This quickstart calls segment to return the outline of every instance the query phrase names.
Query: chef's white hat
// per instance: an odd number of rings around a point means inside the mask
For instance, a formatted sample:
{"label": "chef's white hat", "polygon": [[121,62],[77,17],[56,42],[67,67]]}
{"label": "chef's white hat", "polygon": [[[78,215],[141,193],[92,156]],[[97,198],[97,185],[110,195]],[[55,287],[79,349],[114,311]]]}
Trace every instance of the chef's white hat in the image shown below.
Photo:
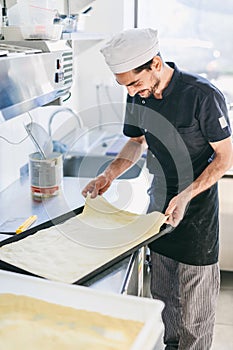
{"label": "chef's white hat", "polygon": [[144,64],[150,60],[159,53],[158,33],[157,30],[149,28],[143,29],[135,28],[133,29],[126,30],[112,37],[105,45],[100,51],[104,55],[106,63],[114,74],[126,72],[136,68]]}

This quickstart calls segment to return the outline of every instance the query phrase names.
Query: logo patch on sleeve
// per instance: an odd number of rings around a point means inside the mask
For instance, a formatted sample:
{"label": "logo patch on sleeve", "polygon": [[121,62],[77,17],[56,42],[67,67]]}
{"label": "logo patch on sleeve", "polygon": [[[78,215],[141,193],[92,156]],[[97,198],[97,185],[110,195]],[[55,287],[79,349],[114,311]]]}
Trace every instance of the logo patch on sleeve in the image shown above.
{"label": "logo patch on sleeve", "polygon": [[228,126],[227,122],[223,114],[219,119],[218,119],[222,129],[223,129]]}

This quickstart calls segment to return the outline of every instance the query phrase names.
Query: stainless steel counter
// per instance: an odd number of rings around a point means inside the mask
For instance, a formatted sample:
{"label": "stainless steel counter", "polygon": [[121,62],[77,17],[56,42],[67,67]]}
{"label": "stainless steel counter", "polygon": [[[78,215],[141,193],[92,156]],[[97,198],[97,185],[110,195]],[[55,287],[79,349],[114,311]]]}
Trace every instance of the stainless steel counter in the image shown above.
{"label": "stainless steel counter", "polygon": [[[31,195],[29,177],[22,177],[0,193],[0,232],[4,233],[15,232],[16,228],[26,219],[33,214],[39,217],[32,227],[53,219],[83,206],[85,202],[85,198],[81,195],[81,191],[90,180],[90,178],[80,177],[64,177],[59,196],[44,199],[42,202],[34,201]],[[134,179],[120,180],[115,180],[110,189],[105,194],[105,198],[117,207],[140,214],[145,212],[149,202],[149,198],[146,191],[149,186],[149,181],[144,172],[141,172],[140,176]]]}
{"label": "stainless steel counter", "polygon": [[33,200],[30,190],[30,185],[28,177],[20,179],[7,188],[7,189],[0,193],[0,232],[5,233],[12,232],[12,234],[21,223],[31,215],[37,215],[38,219],[33,226],[37,226],[49,220],[51,220],[75,209],[83,206],[85,201],[81,194],[81,189],[88,181],[88,179],[71,178],[64,178],[61,190],[59,195],[47,199],[40,202]]}

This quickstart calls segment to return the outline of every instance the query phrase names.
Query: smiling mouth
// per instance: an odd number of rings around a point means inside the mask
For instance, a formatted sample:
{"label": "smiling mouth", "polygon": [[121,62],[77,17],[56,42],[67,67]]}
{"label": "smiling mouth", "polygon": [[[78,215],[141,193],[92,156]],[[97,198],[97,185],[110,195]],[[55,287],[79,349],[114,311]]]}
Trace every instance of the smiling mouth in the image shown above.
{"label": "smiling mouth", "polygon": [[139,96],[141,94],[143,94],[147,91],[149,90],[145,89],[138,92]]}
{"label": "smiling mouth", "polygon": [[151,94],[149,89],[144,89],[146,90],[143,90],[139,92],[138,91],[139,96],[146,98],[150,96],[150,94]]}

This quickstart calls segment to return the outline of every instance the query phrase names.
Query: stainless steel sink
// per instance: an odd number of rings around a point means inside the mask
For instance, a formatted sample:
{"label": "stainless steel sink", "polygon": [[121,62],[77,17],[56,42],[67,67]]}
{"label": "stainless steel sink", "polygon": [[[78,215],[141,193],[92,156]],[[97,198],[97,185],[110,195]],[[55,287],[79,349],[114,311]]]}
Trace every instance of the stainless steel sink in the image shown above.
{"label": "stainless steel sink", "polygon": [[[95,177],[105,170],[105,169],[109,164],[115,157],[106,155],[94,155],[76,156],[76,155],[64,159],[63,166],[63,170],[64,176],[77,177],[84,177],[93,178]],[[129,169],[117,179],[132,179],[137,178],[140,174],[145,162],[145,158],[141,158],[138,162]]]}

